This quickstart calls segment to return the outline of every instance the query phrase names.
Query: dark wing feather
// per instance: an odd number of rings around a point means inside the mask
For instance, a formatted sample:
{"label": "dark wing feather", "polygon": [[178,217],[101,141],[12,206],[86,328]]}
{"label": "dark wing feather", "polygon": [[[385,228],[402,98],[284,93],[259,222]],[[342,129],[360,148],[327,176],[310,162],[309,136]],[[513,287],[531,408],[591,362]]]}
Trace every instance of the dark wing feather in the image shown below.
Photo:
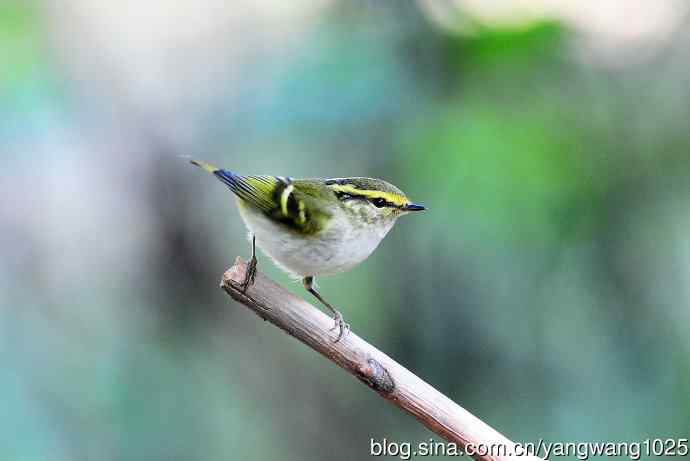
{"label": "dark wing feather", "polygon": [[227,170],[220,169],[212,172],[218,179],[225,184],[240,198],[252,206],[268,214],[272,214],[280,205],[279,197],[287,186],[287,182],[276,177],[268,176],[247,176],[239,175]]}
{"label": "dark wing feather", "polygon": [[249,176],[240,175],[227,170],[221,169],[202,161],[191,159],[191,163],[211,173],[230,188],[244,203],[262,212],[270,218],[301,234],[309,235],[317,233],[324,228],[330,215],[319,205],[317,184],[312,181],[293,181],[289,178],[259,175]]}
{"label": "dark wing feather", "polygon": [[224,183],[240,198],[250,205],[258,209],[274,220],[283,224],[293,230],[306,235],[318,233],[324,226],[324,212],[317,212],[317,205],[315,199],[302,191],[286,178],[270,176],[245,176],[236,174],[226,170],[218,170],[213,172],[216,177]]}

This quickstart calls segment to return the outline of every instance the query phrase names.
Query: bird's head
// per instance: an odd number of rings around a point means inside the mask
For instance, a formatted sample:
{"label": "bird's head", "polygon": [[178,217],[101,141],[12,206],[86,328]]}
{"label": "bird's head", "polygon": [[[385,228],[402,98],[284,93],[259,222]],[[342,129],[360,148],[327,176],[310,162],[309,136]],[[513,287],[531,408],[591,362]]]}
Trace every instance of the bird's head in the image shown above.
{"label": "bird's head", "polygon": [[424,206],[411,202],[405,194],[395,186],[383,180],[371,178],[354,177],[352,178],[337,178],[325,180],[325,185],[337,202],[338,206],[354,219],[359,221],[363,224],[393,224],[397,218],[407,213],[426,210]]}

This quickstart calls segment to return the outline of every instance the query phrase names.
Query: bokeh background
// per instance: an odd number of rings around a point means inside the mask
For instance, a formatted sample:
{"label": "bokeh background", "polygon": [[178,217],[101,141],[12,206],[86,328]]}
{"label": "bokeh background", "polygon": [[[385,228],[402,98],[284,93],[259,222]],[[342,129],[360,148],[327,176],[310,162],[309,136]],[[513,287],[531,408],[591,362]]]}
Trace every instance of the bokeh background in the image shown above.
{"label": "bokeh background", "polygon": [[[339,369],[230,300],[218,287],[220,276],[238,254],[249,255],[245,231],[227,189],[180,158],[188,154],[244,173],[326,177],[360,175],[386,178],[429,207],[428,213],[403,218],[371,259],[351,272],[319,281],[322,289],[360,334],[512,439],[560,441],[643,440],[649,437],[688,437],[690,416],[690,4],[682,0],[605,0],[233,1],[1,1],[0,6],[0,343],[0,460],[367,460],[370,437],[401,441],[427,441],[432,434]],[[260,256],[260,268],[301,296],[303,289]]]}

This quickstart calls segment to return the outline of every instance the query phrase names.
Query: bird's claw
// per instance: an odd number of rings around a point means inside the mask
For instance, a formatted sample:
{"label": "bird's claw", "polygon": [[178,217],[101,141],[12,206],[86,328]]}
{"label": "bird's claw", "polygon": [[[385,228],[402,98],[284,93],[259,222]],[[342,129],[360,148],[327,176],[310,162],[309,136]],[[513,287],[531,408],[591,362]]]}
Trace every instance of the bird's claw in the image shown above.
{"label": "bird's claw", "polygon": [[338,335],[334,342],[337,343],[350,332],[351,328],[349,324],[345,322],[341,313],[335,310],[334,315],[334,326],[328,331],[333,331],[339,329]]}
{"label": "bird's claw", "polygon": [[247,269],[245,274],[245,278],[242,284],[242,290],[245,294],[247,290],[254,283],[256,275],[257,269],[257,257],[253,256],[247,266]]}

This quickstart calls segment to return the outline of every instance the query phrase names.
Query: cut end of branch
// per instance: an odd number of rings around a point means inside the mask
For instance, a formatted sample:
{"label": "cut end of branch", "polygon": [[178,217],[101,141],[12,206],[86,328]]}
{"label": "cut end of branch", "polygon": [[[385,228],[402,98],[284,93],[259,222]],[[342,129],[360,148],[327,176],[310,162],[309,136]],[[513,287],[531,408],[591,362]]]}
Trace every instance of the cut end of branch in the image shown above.
{"label": "cut end of branch", "polygon": [[221,282],[221,287],[224,287],[228,285],[234,285],[235,287],[239,287],[245,279],[247,268],[247,264],[241,256],[237,256],[234,263],[223,275]]}

